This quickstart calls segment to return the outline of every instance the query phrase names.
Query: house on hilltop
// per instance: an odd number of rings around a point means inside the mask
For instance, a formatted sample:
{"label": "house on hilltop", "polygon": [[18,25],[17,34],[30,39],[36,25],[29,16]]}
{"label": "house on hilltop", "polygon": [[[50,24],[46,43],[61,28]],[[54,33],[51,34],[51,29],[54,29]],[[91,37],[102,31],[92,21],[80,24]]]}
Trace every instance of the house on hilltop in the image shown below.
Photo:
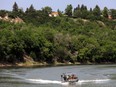
{"label": "house on hilltop", "polygon": [[57,12],[51,12],[49,15],[49,17],[55,17],[59,16],[59,13]]}

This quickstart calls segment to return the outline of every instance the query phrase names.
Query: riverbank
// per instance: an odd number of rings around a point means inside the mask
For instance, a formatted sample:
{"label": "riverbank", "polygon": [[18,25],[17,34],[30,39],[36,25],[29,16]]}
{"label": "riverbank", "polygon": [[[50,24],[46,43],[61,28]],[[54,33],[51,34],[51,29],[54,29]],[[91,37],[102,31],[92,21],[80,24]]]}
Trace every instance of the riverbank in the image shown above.
{"label": "riverbank", "polygon": [[78,65],[76,64],[80,65],[81,63],[76,62],[78,63],[69,63],[71,62],[67,63],[58,63],[58,62],[54,64],[50,64],[45,62],[39,63],[41,62],[27,62],[25,63],[20,63],[12,64],[4,63],[0,63],[0,68],[9,67],[36,67],[36,66],[40,67],[44,66],[42,67],[47,66],[59,66],[72,65]]}
{"label": "riverbank", "polygon": [[97,65],[100,64],[101,65],[108,64],[106,65],[111,64],[115,64],[113,63],[92,63],[90,62],[86,63],[82,63],[78,62],[74,63],[69,62],[67,63],[62,63],[58,62],[53,64],[49,64],[45,62],[39,63],[41,62],[27,62],[25,63],[20,63],[12,64],[4,63],[0,63],[0,68],[4,68],[15,67],[39,67],[52,66],[63,66],[76,65]]}

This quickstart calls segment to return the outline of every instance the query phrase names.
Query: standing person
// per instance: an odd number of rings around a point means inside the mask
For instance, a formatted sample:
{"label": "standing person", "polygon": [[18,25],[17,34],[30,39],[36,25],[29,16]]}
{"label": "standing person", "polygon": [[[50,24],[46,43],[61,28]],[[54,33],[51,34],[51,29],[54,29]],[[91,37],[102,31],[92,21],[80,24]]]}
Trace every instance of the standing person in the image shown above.
{"label": "standing person", "polygon": [[67,81],[67,76],[64,72],[61,76],[61,81],[65,81],[63,82]]}
{"label": "standing person", "polygon": [[64,81],[64,78],[62,74],[61,77],[61,81]]}

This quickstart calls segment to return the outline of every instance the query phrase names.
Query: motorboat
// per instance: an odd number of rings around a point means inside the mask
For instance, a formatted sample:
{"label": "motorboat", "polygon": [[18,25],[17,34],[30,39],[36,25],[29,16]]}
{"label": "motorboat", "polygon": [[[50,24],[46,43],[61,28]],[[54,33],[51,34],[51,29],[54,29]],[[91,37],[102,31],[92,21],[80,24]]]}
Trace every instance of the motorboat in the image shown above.
{"label": "motorboat", "polygon": [[74,83],[79,81],[78,76],[76,74],[72,73],[63,73],[61,76],[61,81],[64,82]]}

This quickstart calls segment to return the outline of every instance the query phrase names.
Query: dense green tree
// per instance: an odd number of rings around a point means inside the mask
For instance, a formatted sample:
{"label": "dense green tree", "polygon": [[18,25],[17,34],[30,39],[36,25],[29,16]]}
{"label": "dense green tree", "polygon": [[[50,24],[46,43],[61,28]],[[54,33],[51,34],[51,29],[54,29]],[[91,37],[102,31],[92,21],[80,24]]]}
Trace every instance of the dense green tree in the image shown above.
{"label": "dense green tree", "polygon": [[13,6],[13,10],[11,11],[15,12],[18,12],[19,8],[16,2],[15,2]]}
{"label": "dense green tree", "polygon": [[99,6],[97,4],[93,10],[93,15],[96,17],[100,17],[101,15],[101,11]]}
{"label": "dense green tree", "polygon": [[116,19],[116,9],[110,9],[111,14],[113,19]]}
{"label": "dense green tree", "polygon": [[13,6],[13,8],[12,12],[9,13],[9,15],[11,18],[15,18],[18,17],[23,18],[24,17],[24,13],[23,8],[19,8],[16,2],[15,2]]}
{"label": "dense green tree", "polygon": [[[72,14],[66,14],[70,17],[65,16],[59,17],[49,17],[49,15],[48,15],[51,11],[51,9],[45,8],[46,9],[36,10],[34,8],[32,4],[26,11],[25,14],[22,9],[18,9],[18,12],[2,11],[1,9],[0,14],[3,18],[3,14],[4,14],[8,13],[10,16],[10,18],[16,17],[17,15],[22,18],[25,22],[24,24],[16,24],[4,21],[3,21],[1,17],[0,24],[0,62],[7,63],[12,63],[25,62],[28,60],[32,60],[38,62],[56,63],[57,62],[67,63],[69,62],[76,63],[74,62],[86,63],[90,62],[95,63],[105,63],[107,62],[116,63],[116,39],[115,35],[116,33],[116,21],[114,20],[107,20],[105,17],[104,20],[100,19],[100,16],[101,12],[99,7],[97,6],[93,9],[87,10],[87,7],[83,5],[78,5],[74,10],[73,14],[73,18],[71,18]],[[115,9],[113,9],[109,11],[111,11],[113,18],[115,18]],[[72,7],[69,5],[67,5],[69,13],[73,13],[71,12]],[[105,15],[105,10],[104,13]]]}
{"label": "dense green tree", "polygon": [[81,7],[81,11],[82,15],[81,13],[81,18],[85,18],[83,19],[87,18],[88,14],[89,14],[86,6],[82,5]]}
{"label": "dense green tree", "polygon": [[57,11],[60,17],[64,16],[63,15],[63,12],[58,9]]}
{"label": "dense green tree", "polygon": [[31,4],[31,6],[29,8],[28,10],[27,8],[28,12],[33,13],[31,12],[35,12],[34,6]]}
{"label": "dense green tree", "polygon": [[87,7],[82,4],[80,9],[82,10],[80,11],[87,10]]}
{"label": "dense green tree", "polygon": [[91,7],[90,10],[91,14],[93,10]]}
{"label": "dense green tree", "polygon": [[3,17],[7,14],[11,12],[4,10],[0,10],[0,16]]}
{"label": "dense green tree", "polygon": [[77,6],[79,7],[74,8],[73,15],[73,17],[80,18],[85,18],[83,19],[87,18],[87,17],[89,13],[87,9],[87,7],[82,4],[80,8],[80,5]]}
{"label": "dense green tree", "polygon": [[65,10],[65,14],[70,17],[72,16],[72,10],[73,8],[71,4],[69,6],[68,4]]}
{"label": "dense green tree", "polygon": [[103,11],[102,15],[103,13],[103,17],[108,18],[108,8],[106,7],[104,7]]}
{"label": "dense green tree", "polygon": [[81,9],[79,4],[78,7],[74,8],[73,15],[73,17],[80,18],[81,18],[81,13],[82,15]]}
{"label": "dense green tree", "polygon": [[42,7],[42,11],[45,13],[50,14],[52,12],[52,8],[48,6],[47,6],[43,8]]}
{"label": "dense green tree", "polygon": [[94,20],[95,19],[93,13],[93,9],[91,7],[90,10],[89,9],[87,19]]}
{"label": "dense green tree", "polygon": [[29,11],[29,8],[26,8],[25,14],[26,12],[26,15]]}

